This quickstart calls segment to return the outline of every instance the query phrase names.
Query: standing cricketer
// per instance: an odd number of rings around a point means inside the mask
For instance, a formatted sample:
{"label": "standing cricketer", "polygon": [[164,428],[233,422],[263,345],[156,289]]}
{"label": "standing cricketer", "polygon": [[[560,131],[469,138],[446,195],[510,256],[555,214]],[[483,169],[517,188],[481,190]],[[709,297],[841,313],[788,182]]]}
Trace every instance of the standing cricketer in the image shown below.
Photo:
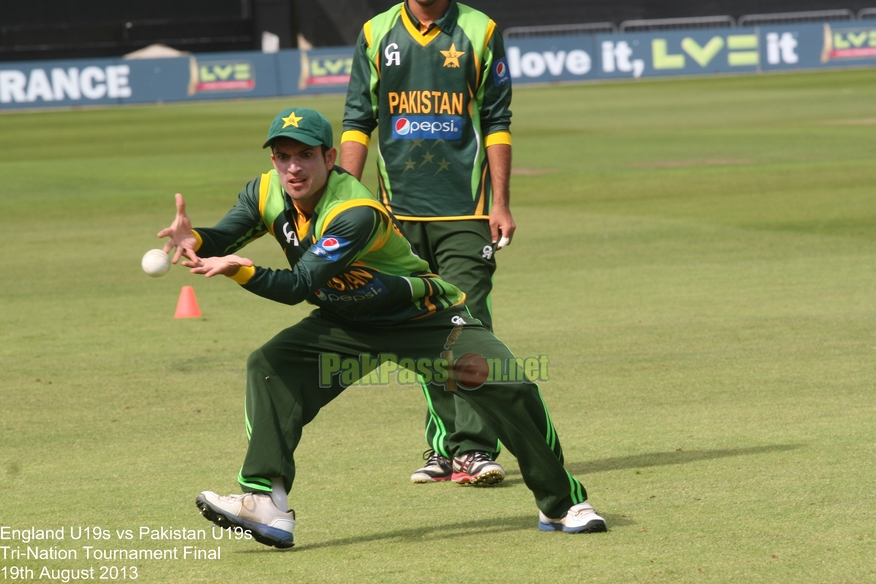
{"label": "standing cricketer", "polygon": [[[492,331],[490,296],[496,263],[494,253],[512,240],[515,228],[509,206],[509,179],[511,163],[510,111],[511,87],[502,38],[489,16],[453,0],[408,0],[366,22],[357,42],[346,102],[340,164],[360,180],[372,132],[378,126],[378,174],[380,198],[396,217],[415,250],[435,272],[464,291],[472,314]],[[429,406],[426,419],[427,463],[410,477],[416,483],[447,480],[478,485],[496,484],[504,479],[504,470],[495,460],[501,446],[490,426],[464,400],[426,385],[422,386]]]}
{"label": "standing cricketer", "polygon": [[[488,359],[514,360],[510,350],[466,310],[462,291],[430,272],[427,263],[414,254],[386,208],[354,177],[336,166],[331,125],[320,113],[303,107],[280,111],[271,124],[264,147],[270,147],[273,170],[248,182],[232,209],[214,227],[193,229],[181,194],[176,195],[177,215],[172,225],[157,235],[168,238],[163,251],[176,250],[172,259],[207,277],[225,275],[253,294],[289,305],[307,301],[317,308],[297,324],[280,332],[248,358],[245,410],[249,446],[237,478],[244,494],[224,496],[205,490],[195,500],[204,517],[218,525],[249,530],[258,542],[281,548],[292,547],[295,515],[288,507],[288,496],[296,475],[294,456],[304,426],[349,385],[373,372],[381,356],[391,355],[396,363],[416,363],[419,374],[443,392],[452,364],[439,361],[450,342],[458,354],[477,353]],[[506,383],[491,382],[459,392],[517,458],[524,481],[536,497],[539,530],[578,533],[606,531],[605,522],[586,501],[587,495],[581,483],[565,470],[560,442],[536,384],[528,380]],[[277,270],[257,266],[236,252],[263,234],[274,238],[283,250],[291,268]]]}

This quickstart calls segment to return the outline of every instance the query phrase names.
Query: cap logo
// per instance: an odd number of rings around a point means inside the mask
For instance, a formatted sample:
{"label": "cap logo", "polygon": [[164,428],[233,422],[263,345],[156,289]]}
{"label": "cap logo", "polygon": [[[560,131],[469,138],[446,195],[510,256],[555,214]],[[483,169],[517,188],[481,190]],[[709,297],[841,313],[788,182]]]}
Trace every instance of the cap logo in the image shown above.
{"label": "cap logo", "polygon": [[284,122],[283,129],[291,125],[298,128],[298,122],[304,118],[302,117],[296,117],[294,110],[289,116],[285,118],[281,118]]}

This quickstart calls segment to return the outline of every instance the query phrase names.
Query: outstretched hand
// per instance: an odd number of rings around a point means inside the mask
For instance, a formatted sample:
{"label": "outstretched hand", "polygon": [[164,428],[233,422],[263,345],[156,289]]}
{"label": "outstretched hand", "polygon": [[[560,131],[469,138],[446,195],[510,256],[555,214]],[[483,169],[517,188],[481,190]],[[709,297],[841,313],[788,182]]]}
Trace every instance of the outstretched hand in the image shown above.
{"label": "outstretched hand", "polygon": [[252,261],[247,258],[240,257],[236,255],[227,255],[227,256],[204,258],[196,258],[193,260],[182,261],[182,265],[190,268],[190,272],[194,274],[202,274],[209,278],[216,275],[234,276],[242,266],[250,267],[254,265]]}
{"label": "outstretched hand", "polygon": [[163,248],[164,253],[168,253],[175,248],[175,252],[172,258],[172,263],[177,264],[181,256],[183,256],[193,261],[198,261],[199,259],[194,250],[197,241],[193,232],[191,222],[186,213],[185,202],[182,195],[177,192],[175,199],[177,210],[176,216],[171,226],[161,231],[156,235],[160,238],[169,237]]}

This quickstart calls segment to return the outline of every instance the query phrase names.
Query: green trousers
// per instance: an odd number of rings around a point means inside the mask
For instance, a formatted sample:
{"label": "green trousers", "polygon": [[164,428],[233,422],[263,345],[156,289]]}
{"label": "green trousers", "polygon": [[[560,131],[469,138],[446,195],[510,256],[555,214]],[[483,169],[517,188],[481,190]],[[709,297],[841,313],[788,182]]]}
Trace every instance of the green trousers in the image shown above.
{"label": "green trousers", "polygon": [[[411,391],[417,391],[416,379],[432,382],[436,390],[444,390],[438,363],[455,328],[458,335],[450,348],[455,356],[476,352],[492,363],[514,358],[511,351],[463,307],[457,307],[420,320],[389,328],[359,326],[333,318],[318,309],[297,324],[281,332],[250,356],[247,365],[246,419],[249,445],[238,479],[245,492],[270,492],[272,477],[283,477],[287,490],[291,490],[295,477],[294,454],[302,435],[303,428],[326,405],[363,373],[376,377],[383,369],[377,364],[389,355],[399,363],[416,364],[417,373],[399,370],[398,382],[412,382]],[[488,382],[472,390],[458,388],[456,395],[474,409],[517,459],[525,483],[533,493],[538,507],[549,517],[562,517],[572,505],[586,500],[586,492],[581,484],[564,469],[561,445],[537,385],[527,380]],[[434,376],[422,367],[422,363],[433,363]]]}
{"label": "green trousers", "polygon": [[[400,226],[416,252],[444,280],[455,285],[466,293],[466,304],[472,315],[492,331],[492,316],[490,296],[496,264],[489,226],[487,220],[463,220],[459,221],[400,221]],[[484,452],[496,459],[500,450],[500,444],[497,436],[474,409],[464,400],[431,385],[427,385],[425,391],[428,407],[426,418],[426,441],[433,450],[448,458],[474,451]]]}

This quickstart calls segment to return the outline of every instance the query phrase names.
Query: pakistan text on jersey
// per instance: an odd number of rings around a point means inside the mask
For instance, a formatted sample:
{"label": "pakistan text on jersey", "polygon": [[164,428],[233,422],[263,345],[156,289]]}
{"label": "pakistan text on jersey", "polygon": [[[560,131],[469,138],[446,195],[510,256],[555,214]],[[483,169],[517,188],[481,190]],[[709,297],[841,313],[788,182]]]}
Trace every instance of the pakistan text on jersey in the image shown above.
{"label": "pakistan text on jersey", "polygon": [[434,114],[463,115],[464,101],[464,94],[425,90],[414,90],[416,91],[388,92],[388,103],[391,114]]}

